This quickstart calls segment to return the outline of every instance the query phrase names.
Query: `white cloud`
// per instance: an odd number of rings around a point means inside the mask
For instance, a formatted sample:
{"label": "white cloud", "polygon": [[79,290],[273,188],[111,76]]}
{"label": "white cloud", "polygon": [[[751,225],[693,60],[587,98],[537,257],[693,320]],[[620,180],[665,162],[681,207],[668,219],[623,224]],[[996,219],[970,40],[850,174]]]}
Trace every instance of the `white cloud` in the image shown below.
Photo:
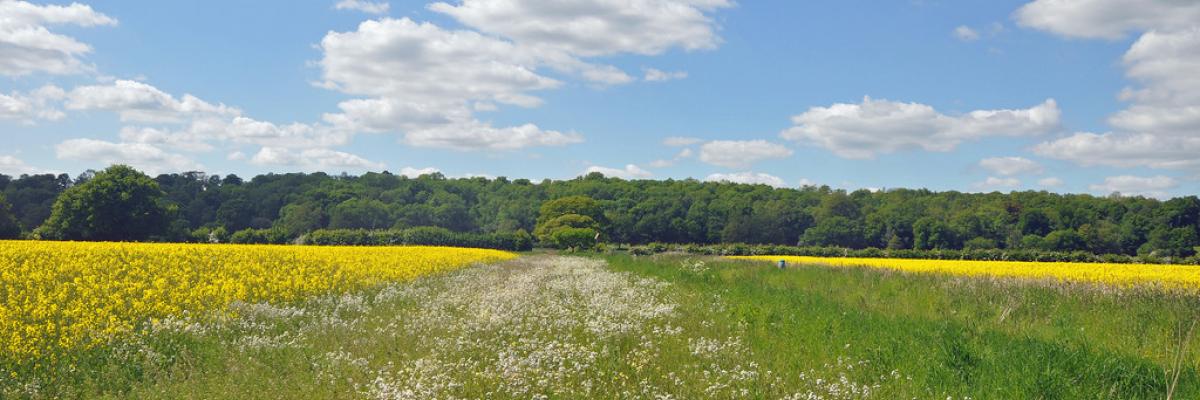
{"label": "white cloud", "polygon": [[842,157],[862,159],[906,149],[919,148],[929,151],[951,151],[964,141],[990,136],[1023,136],[1043,134],[1056,130],[1059,126],[1060,111],[1053,99],[1028,109],[976,110],[960,116],[951,116],[940,113],[929,105],[878,100],[867,97],[859,104],[838,103],[828,107],[814,107],[792,119],[795,126],[782,132],[780,137],[825,148]]}
{"label": "white cloud", "polygon": [[761,140],[753,140],[751,141],[713,141],[703,144],[700,149],[699,159],[706,163],[736,169],[745,169],[757,162],[770,159],[788,158],[792,155],[793,151],[781,145]]}
{"label": "white cloud", "polygon": [[650,166],[656,168],[662,168],[669,167],[673,166],[680,161],[691,157],[695,154],[691,148],[684,148],[679,151],[679,153],[671,159],[667,160],[664,159],[656,160],[650,163]]}
{"label": "white cloud", "polygon": [[718,9],[732,7],[734,2],[726,0],[571,0],[548,2],[537,0],[461,0],[458,6],[442,2],[430,4],[429,9],[449,15],[465,25],[486,32],[499,35],[542,51],[555,51],[586,57],[604,56],[625,53],[644,55],[658,55],[669,49],[700,50],[716,48],[721,41],[716,32],[718,27],[710,14]]}
{"label": "white cloud", "polygon": [[26,162],[14,156],[8,155],[0,155],[0,174],[15,176],[26,174],[35,174],[52,173],[51,171],[45,170],[28,165]]}
{"label": "white cloud", "polygon": [[1056,188],[1064,186],[1065,182],[1061,179],[1056,177],[1049,177],[1038,180],[1038,185],[1044,188]]}
{"label": "white cloud", "polygon": [[386,14],[390,8],[390,4],[386,2],[378,2],[362,0],[341,0],[335,4],[335,9],[340,10],[355,10],[370,14]]}
{"label": "white cloud", "polygon": [[54,103],[63,98],[64,94],[62,89],[52,85],[48,85],[28,93],[13,92],[7,95],[0,93],[0,120],[16,120],[28,124],[32,124],[39,120],[59,120],[65,117],[65,113],[58,109]]}
{"label": "white cloud", "polygon": [[66,108],[73,110],[102,110],[116,112],[122,121],[129,122],[161,123],[170,122],[183,122],[191,118],[207,116],[233,116],[241,114],[239,110],[220,104],[211,104],[187,93],[181,98],[177,98],[148,84],[129,80],[118,80],[110,84],[76,87],[67,94]]}
{"label": "white cloud", "polygon": [[420,23],[405,18],[365,21],[354,32],[329,32],[319,44],[325,56],[321,61],[324,85],[351,94],[389,97],[419,104],[430,98],[442,101],[485,100],[509,104],[529,105],[527,92],[558,87],[560,82],[538,74],[535,69],[539,62],[536,55],[509,42],[471,31],[443,29],[431,23]]}
{"label": "white cloud", "polygon": [[1072,161],[1084,166],[1102,165],[1120,167],[1146,166],[1153,168],[1178,169],[1200,169],[1200,137],[1157,135],[1145,133],[1139,134],[1124,134],[1110,133],[1100,134],[1081,132],[1068,137],[1036,145],[1033,150],[1037,154],[1046,157]]}
{"label": "white cloud", "polygon": [[199,135],[189,131],[173,132],[157,128],[128,126],[121,129],[119,135],[123,142],[132,143],[141,143],[183,151],[194,152],[204,152],[212,150],[213,146],[207,142]]}
{"label": "white cloud", "polygon": [[405,137],[404,142],[412,146],[442,148],[461,150],[514,150],[536,146],[551,147],[580,143],[584,140],[581,135],[571,132],[565,133],[552,130],[545,130],[533,124],[526,124],[518,126],[498,128],[476,121],[471,121],[466,123],[441,126],[411,131]]}
{"label": "white cloud", "polygon": [[954,29],[953,34],[956,38],[962,41],[968,42],[977,40],[980,38],[980,34],[975,30],[969,27],[964,25],[960,25]]}
{"label": "white cloud", "polygon": [[250,159],[251,163],[260,165],[290,166],[303,168],[309,170],[321,170],[325,171],[341,169],[346,170],[377,170],[385,168],[385,164],[373,162],[353,154],[322,148],[305,149],[298,151],[293,149],[273,147],[264,147]]}
{"label": "white cloud", "polygon": [[684,79],[688,77],[688,73],[685,71],[674,71],[668,72],[652,68],[647,68],[644,72],[644,80],[650,82],[663,82],[673,80]]}
{"label": "white cloud", "polygon": [[1021,182],[1019,179],[1010,177],[1005,178],[993,177],[989,176],[987,179],[981,182],[977,182],[974,186],[978,189],[992,191],[996,190],[1013,189],[1017,188],[1021,186]]}
{"label": "white cloud", "polygon": [[681,147],[688,146],[702,142],[703,140],[698,138],[690,137],[679,137],[669,137],[663,140],[663,144],[667,146],[674,147]]}
{"label": "white cloud", "polygon": [[152,175],[163,173],[180,172],[204,169],[202,165],[185,156],[167,152],[155,146],[144,143],[115,143],[92,139],[72,139],[59,143],[55,148],[58,159],[80,161],[106,165],[111,164],[127,164],[147,172]]}
{"label": "white cloud", "polygon": [[741,172],[737,173],[717,173],[706,176],[705,181],[714,182],[726,182],[748,184],[763,184],[775,187],[785,187],[786,185],[783,179],[775,176],[764,173],[746,172]]}
{"label": "white cloud", "polygon": [[400,170],[399,175],[411,178],[416,178],[425,175],[437,173],[441,172],[439,169],[431,167],[421,168],[405,167]]}
{"label": "white cloud", "polygon": [[1068,37],[1089,38],[1118,39],[1132,31],[1163,30],[1171,30],[1195,26],[1200,19],[1200,3],[1184,0],[1150,0],[1140,1],[1118,0],[1079,0],[1075,1],[1053,0],[1037,0],[1023,6],[1015,14],[1018,23],[1024,26],[1044,30]]}
{"label": "white cloud", "polygon": [[1016,175],[1041,173],[1043,170],[1042,166],[1036,162],[1022,157],[995,157],[981,160],[979,164],[981,167],[993,173],[1003,176],[1012,176]]}
{"label": "white cloud", "polygon": [[1108,122],[1115,128],[1113,132],[1102,134],[1084,132],[1042,144],[1037,147],[1041,154],[1086,165],[1138,166],[1195,170],[1200,168],[1200,142],[1196,135],[1200,130],[1200,77],[1195,73],[1200,67],[1200,3],[1192,1],[1148,1],[1092,0],[1071,2],[1039,0],[1022,7],[1016,15],[1020,24],[1069,37],[1119,39],[1130,33],[1143,32],[1122,58],[1127,75],[1136,85],[1121,90],[1120,98],[1132,104],[1111,116]]}
{"label": "white cloud", "polygon": [[585,175],[594,172],[598,172],[608,177],[617,177],[625,179],[648,178],[652,176],[653,174],[633,164],[628,164],[622,169],[613,168],[598,166],[590,166],[584,173]]}
{"label": "white cloud", "polygon": [[112,26],[117,24],[116,20],[93,10],[90,6],[74,3],[68,6],[49,5],[41,6],[24,1],[0,0],[0,75],[20,76],[41,72],[53,74],[68,74],[81,72],[90,68],[79,58],[91,51],[91,47],[69,36],[52,32],[47,26],[56,25],[71,25],[83,27]]}
{"label": "white cloud", "polygon": [[474,32],[446,30],[429,23],[419,23],[406,19],[363,22],[355,32],[330,33],[322,40],[324,86],[350,94],[368,96],[372,98],[348,100],[340,104],[341,113],[325,115],[325,121],[341,129],[375,132],[401,132],[407,144],[420,147],[435,147],[465,150],[511,150],[535,146],[560,146],[582,142],[582,137],[575,133],[544,129],[532,124],[498,128],[474,118],[473,113],[478,104],[504,104],[536,108],[542,101],[528,93],[558,87],[562,82],[540,75],[535,68],[541,62],[537,56],[511,43]]}
{"label": "white cloud", "polygon": [[1175,179],[1165,176],[1142,177],[1129,175],[1107,177],[1102,184],[1096,184],[1090,185],[1090,189],[1095,192],[1104,194],[1115,193],[1119,192],[1124,195],[1137,195],[1162,198],[1167,196],[1166,191],[1177,187],[1178,183]]}

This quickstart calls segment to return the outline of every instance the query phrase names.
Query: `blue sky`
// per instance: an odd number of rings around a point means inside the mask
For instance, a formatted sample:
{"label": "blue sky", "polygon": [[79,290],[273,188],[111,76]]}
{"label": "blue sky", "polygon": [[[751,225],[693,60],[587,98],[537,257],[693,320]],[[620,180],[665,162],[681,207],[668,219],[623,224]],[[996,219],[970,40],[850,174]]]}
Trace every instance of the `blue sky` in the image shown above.
{"label": "blue sky", "polygon": [[267,172],[384,170],[412,174],[436,169],[449,176],[476,175],[563,179],[594,170],[630,178],[688,178],[758,182],[790,187],[816,183],[845,188],[919,187],[967,191],[1044,190],[1106,194],[1116,191],[1160,197],[1195,193],[1200,171],[1200,41],[1200,5],[1174,1],[888,1],[581,0],[552,3],[533,0],[359,1],[210,1],[49,3],[0,0],[0,99],[0,127],[8,144],[0,149],[0,173],[77,172],[121,161],[154,173],[192,170],[249,175]]}

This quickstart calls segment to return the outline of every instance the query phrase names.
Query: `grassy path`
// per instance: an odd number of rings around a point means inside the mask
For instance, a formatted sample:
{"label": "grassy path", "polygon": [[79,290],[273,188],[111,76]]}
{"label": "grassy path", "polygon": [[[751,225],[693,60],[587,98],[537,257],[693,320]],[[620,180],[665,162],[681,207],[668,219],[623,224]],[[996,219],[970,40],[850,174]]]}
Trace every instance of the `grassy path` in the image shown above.
{"label": "grassy path", "polygon": [[592,398],[663,399],[718,398],[862,398],[879,392],[879,383],[904,378],[896,373],[885,373],[865,383],[849,379],[844,372],[865,366],[862,361],[846,359],[784,379],[757,362],[758,356],[743,341],[747,328],[707,317],[728,308],[719,296],[681,291],[663,280],[610,269],[604,260],[572,257],[532,256],[494,266],[472,268],[388,288],[372,295],[328,298],[303,308],[283,309],[263,304],[247,308],[243,322],[204,333],[210,355],[199,357],[199,365],[177,371],[153,386],[136,388],[129,398],[332,398],[413,399],[491,398],[496,399]]}

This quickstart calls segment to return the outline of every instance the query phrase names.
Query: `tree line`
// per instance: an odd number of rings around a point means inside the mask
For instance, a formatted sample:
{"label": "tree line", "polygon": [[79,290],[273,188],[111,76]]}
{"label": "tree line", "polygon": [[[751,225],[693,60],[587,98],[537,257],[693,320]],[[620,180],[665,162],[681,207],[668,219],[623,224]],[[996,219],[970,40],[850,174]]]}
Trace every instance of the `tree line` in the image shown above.
{"label": "tree line", "polygon": [[226,241],[236,233],[269,229],[274,240],[294,240],[317,230],[401,230],[419,227],[436,227],[458,233],[530,233],[541,242],[578,241],[591,231],[602,241],[627,244],[666,243],[720,244],[735,243],[823,247],[933,250],[1015,249],[1136,255],[1192,256],[1200,244],[1200,198],[1191,196],[1162,200],[1137,196],[1060,194],[1038,191],[978,193],[938,192],[922,189],[836,190],[826,186],[809,186],[797,189],[695,180],[625,180],[594,173],[569,180],[540,180],[477,177],[449,179],[438,172],[413,178],[383,172],[358,175],[314,173],[264,174],[245,180],[235,175],[218,176],[195,172],[150,177],[128,166],[115,166],[99,172],[88,171],[72,179],[67,175],[25,175],[15,178],[0,174],[0,237],[84,240],[185,241]]}

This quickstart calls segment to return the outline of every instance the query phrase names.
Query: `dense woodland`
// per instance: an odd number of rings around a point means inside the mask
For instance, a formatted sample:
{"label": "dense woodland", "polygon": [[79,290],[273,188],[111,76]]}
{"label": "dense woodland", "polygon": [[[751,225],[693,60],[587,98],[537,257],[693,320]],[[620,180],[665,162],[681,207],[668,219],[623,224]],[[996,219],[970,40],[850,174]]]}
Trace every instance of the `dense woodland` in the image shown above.
{"label": "dense woodland", "polygon": [[[399,229],[434,226],[465,233],[535,232],[543,202],[571,196],[591,197],[599,208],[593,219],[605,242],[620,243],[739,243],[893,249],[1029,249],[1137,255],[1190,256],[1200,244],[1200,200],[1193,196],[1162,201],[1145,197],[1066,195],[1044,192],[983,193],[937,192],[921,189],[895,189],[846,192],[825,186],[784,189],[755,185],[678,180],[625,180],[593,174],[567,181],[471,178],[451,179],[436,173],[414,179],[385,172],[358,176],[317,173],[267,174],[245,180],[235,175],[220,176],[194,172],[148,177],[128,167],[112,167],[126,179],[144,183],[131,193],[114,193],[131,187],[100,183],[82,190],[98,173],[90,171],[73,178],[67,175],[26,175],[16,178],[0,175],[0,236],[54,239],[111,240],[205,241],[249,229],[268,229],[289,240],[318,229]],[[116,206],[113,212],[96,205],[113,196],[144,199],[153,207]]]}

